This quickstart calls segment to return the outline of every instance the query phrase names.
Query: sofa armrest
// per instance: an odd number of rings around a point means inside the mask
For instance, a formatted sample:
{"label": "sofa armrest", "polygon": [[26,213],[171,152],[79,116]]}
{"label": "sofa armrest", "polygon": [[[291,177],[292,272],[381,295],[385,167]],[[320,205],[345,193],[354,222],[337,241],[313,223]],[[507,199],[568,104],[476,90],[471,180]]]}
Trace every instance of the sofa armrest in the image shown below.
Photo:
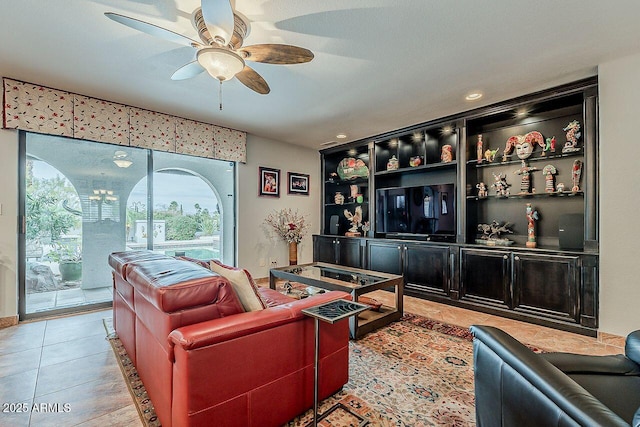
{"label": "sofa armrest", "polygon": [[471,331],[474,336],[474,373],[476,396],[476,415],[479,426],[521,425],[569,425],[575,423],[579,425],[617,426],[629,426],[626,422],[572,379],[539,355],[534,353],[514,338],[497,328],[485,326],[472,326]]}
{"label": "sofa armrest", "polygon": [[326,293],[257,311],[240,313],[230,316],[203,322],[179,328],[169,334],[169,340],[171,347],[178,345],[188,350],[211,345],[278,326],[283,324],[300,320],[306,316],[300,310],[338,299],[351,299],[350,294],[340,291],[332,291]]}
{"label": "sofa armrest", "polygon": [[625,353],[626,357],[630,359],[636,363],[640,364],[640,330],[629,333],[625,341]]}
{"label": "sofa armrest", "polygon": [[633,361],[622,355],[609,355],[605,356],[589,355],[566,353],[548,353],[540,355],[546,360],[563,372],[569,374],[595,374],[618,375],[627,375],[636,376],[640,375],[640,367]]}

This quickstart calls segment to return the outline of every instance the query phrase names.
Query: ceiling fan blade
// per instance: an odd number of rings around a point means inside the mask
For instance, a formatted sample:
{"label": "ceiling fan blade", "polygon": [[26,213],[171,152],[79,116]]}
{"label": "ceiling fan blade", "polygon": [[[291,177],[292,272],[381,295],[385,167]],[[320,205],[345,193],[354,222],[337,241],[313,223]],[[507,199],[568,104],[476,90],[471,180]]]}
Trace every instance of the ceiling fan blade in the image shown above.
{"label": "ceiling fan blade", "polygon": [[227,45],[231,40],[234,29],[234,14],[229,0],[202,0],[201,7],[203,17],[210,34],[214,37],[218,37],[223,39],[223,45]]}
{"label": "ceiling fan blade", "polygon": [[314,54],[310,50],[303,48],[290,45],[278,44],[258,44],[256,45],[242,47],[239,51],[246,54],[245,60],[274,64],[292,64],[305,63],[310,61],[314,58]]}
{"label": "ceiling fan blade", "polygon": [[201,66],[197,59],[191,62],[186,64],[175,71],[171,77],[172,80],[182,80],[192,78],[196,76],[205,71],[205,68]]}
{"label": "ceiling fan blade", "polygon": [[267,94],[271,91],[266,81],[254,70],[250,67],[245,65],[244,69],[234,77],[237,77],[239,81],[249,88],[260,94]]}
{"label": "ceiling fan blade", "polygon": [[111,12],[106,12],[105,16],[117,22],[129,27],[156,37],[160,38],[180,44],[193,47],[201,46],[201,43],[175,32],[137,19]]}

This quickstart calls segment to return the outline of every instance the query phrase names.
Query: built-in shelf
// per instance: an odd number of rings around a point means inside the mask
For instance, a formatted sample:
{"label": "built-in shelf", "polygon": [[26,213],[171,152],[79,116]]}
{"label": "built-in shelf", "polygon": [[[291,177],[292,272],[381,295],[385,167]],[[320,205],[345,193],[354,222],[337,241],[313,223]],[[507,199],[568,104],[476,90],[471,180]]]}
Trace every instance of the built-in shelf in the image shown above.
{"label": "built-in shelf", "polygon": [[490,195],[486,197],[471,196],[467,196],[467,200],[475,200],[498,199],[514,199],[523,198],[546,197],[562,197],[585,196],[583,191],[572,192],[574,191],[564,191],[562,192],[556,192],[526,193],[522,193],[512,194],[505,196]]}
{"label": "built-in shelf", "polygon": [[[479,168],[484,167],[498,167],[504,165],[516,164],[520,164],[522,160],[518,158],[512,158],[516,155],[512,154],[507,156],[510,160],[504,161],[497,159],[493,162],[487,162],[486,160],[479,164],[477,160],[471,160],[466,163],[469,165],[474,165]],[[528,162],[548,161],[553,159],[557,159],[575,156],[580,156],[584,155],[582,147],[580,150],[574,152],[564,153],[559,153],[542,156],[530,157],[524,160]]]}
{"label": "built-in shelf", "polygon": [[453,168],[457,165],[457,161],[454,161],[446,163],[439,163],[427,164],[414,167],[401,168],[393,170],[387,170],[375,172],[375,176],[384,175],[402,174],[414,172],[419,172],[432,169],[438,169]]}
{"label": "built-in shelf", "polygon": [[345,202],[341,204],[331,203],[325,203],[325,206],[329,207],[332,206],[344,206],[359,205],[363,205],[368,203],[368,199],[367,201],[366,199],[361,202]]}

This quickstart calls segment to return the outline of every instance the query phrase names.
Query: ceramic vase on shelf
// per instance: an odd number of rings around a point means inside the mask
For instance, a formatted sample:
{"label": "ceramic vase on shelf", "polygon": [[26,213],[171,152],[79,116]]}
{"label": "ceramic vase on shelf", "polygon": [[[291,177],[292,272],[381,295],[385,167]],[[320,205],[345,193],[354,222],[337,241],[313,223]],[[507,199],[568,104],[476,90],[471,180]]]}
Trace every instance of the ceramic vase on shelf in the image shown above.
{"label": "ceramic vase on shelf", "polygon": [[289,245],[289,265],[297,265],[297,245],[299,245],[295,242],[290,242]]}
{"label": "ceramic vase on shelf", "polygon": [[387,167],[387,171],[397,170],[399,167],[399,162],[395,155],[391,155],[393,156],[388,160]]}

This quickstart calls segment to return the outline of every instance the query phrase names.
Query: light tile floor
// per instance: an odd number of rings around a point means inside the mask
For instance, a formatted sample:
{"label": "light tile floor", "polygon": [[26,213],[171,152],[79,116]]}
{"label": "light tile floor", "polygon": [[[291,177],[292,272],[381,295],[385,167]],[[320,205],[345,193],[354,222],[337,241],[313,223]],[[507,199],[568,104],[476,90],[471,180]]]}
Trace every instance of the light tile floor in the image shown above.
{"label": "light tile floor", "polygon": [[[112,350],[106,338],[102,319],[111,316],[110,309],[80,315],[23,323],[0,331],[0,405],[0,426],[20,427],[25,426],[142,426],[141,422]],[[623,352],[621,337],[612,337],[602,340],[560,331],[409,297],[404,297],[405,311],[465,327],[475,324],[486,324],[500,327],[522,341],[549,350],[581,352],[592,354],[614,354]],[[393,295],[384,291],[377,291],[372,296],[384,303],[391,303]],[[32,410],[34,404],[46,404],[41,411]],[[25,407],[26,412],[17,412]]]}
{"label": "light tile floor", "polygon": [[55,309],[72,307],[81,305],[112,301],[113,293],[112,286],[89,289],[75,288],[52,291],[27,294],[26,303],[27,313],[33,313]]}
{"label": "light tile floor", "polygon": [[111,309],[84,314],[47,320],[22,323],[16,326],[0,330],[0,426],[20,427],[25,426],[142,426],[138,413],[106,336],[103,319],[112,315]]}

